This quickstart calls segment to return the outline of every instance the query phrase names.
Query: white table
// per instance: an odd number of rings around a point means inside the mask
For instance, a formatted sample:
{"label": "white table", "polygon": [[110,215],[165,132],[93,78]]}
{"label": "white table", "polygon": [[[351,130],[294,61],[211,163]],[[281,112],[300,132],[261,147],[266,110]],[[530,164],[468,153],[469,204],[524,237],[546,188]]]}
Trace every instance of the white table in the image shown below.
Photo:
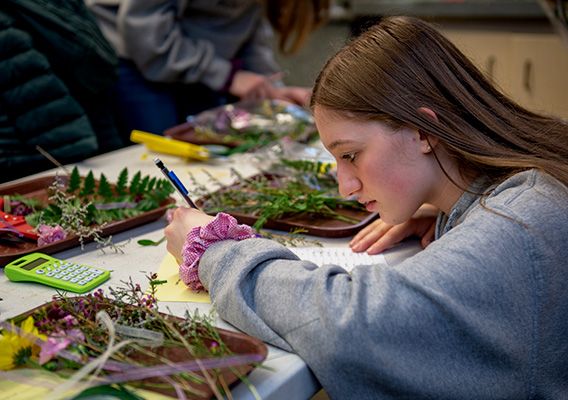
{"label": "white table", "polygon": [[[126,244],[123,248],[124,253],[114,253],[111,249],[104,253],[96,247],[95,243],[86,244],[83,249],[77,247],[54,254],[54,257],[96,267],[112,270],[111,278],[100,287],[108,293],[104,288],[121,286],[121,282],[131,279],[142,286],[144,291],[148,285],[147,275],[157,271],[167,253],[165,242],[156,247],[150,246],[146,247],[136,244],[139,239],[159,240],[167,223],[165,216],[156,221],[113,235],[112,242],[118,244]],[[193,175],[198,182],[207,182],[208,178],[203,172],[204,168],[225,184],[232,181],[229,171],[231,166],[245,176],[258,172],[246,154],[234,157],[229,161],[187,162],[178,157],[148,152],[143,145],[135,145],[110,153],[89,159],[76,165],[82,175],[92,170],[97,178],[103,172],[110,182],[114,182],[123,168],[127,165],[130,177],[138,170],[144,175],[163,176],[152,160],[158,156],[169,169],[174,171],[189,189],[189,172]],[[268,357],[263,364],[267,369],[257,368],[250,374],[249,381],[256,389],[262,399],[308,399],[320,389],[320,385],[307,366],[297,355],[286,352],[269,345]],[[4,268],[0,269],[0,320],[8,319],[50,301],[55,292],[52,288],[36,284],[9,281],[4,274]],[[203,303],[159,302],[159,309],[164,312],[169,310],[176,315],[182,315],[188,309],[192,312],[196,309],[206,314],[211,308],[211,304]],[[418,241],[408,241],[386,252],[385,257],[391,266],[420,250]],[[235,399],[255,399],[250,390],[245,384],[240,383],[231,391]],[[327,238],[315,238],[324,245],[346,247],[350,238],[331,239]],[[236,329],[219,319],[216,326],[226,329]],[[176,192],[174,196],[180,205],[186,205]],[[53,175],[54,171],[48,171],[39,175]]]}

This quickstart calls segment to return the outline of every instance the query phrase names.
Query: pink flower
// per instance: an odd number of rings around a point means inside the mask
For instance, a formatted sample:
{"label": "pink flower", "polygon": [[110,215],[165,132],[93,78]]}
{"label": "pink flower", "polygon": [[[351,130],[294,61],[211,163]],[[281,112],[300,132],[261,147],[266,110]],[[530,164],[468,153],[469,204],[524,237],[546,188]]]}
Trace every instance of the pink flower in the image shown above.
{"label": "pink flower", "polygon": [[38,240],[38,246],[41,246],[52,243],[62,240],[66,238],[66,233],[63,228],[58,225],[53,227],[46,225],[41,225],[37,227],[39,235]]}
{"label": "pink flower", "polygon": [[52,359],[53,357],[58,355],[61,351],[66,349],[69,345],[75,341],[84,341],[85,339],[84,334],[78,329],[70,329],[72,330],[64,331],[59,330],[52,336],[48,337],[46,342],[41,347],[39,358],[39,364],[42,365]]}
{"label": "pink flower", "polygon": [[69,327],[73,325],[78,325],[78,321],[77,320],[74,316],[70,315],[68,315],[63,318],[62,318],[59,320],[63,322]]}

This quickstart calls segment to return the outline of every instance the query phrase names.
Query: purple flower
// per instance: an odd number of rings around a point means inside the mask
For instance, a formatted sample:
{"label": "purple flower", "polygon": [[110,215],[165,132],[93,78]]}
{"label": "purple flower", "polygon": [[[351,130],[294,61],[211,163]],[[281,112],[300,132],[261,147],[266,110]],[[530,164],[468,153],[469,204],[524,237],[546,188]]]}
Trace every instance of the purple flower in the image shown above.
{"label": "purple flower", "polygon": [[85,339],[84,334],[78,329],[72,329],[67,331],[58,330],[55,334],[47,338],[47,341],[41,347],[39,358],[39,364],[42,365],[56,356],[63,350],[65,350],[73,341],[84,341]]}
{"label": "purple flower", "polygon": [[11,213],[12,215],[21,216],[25,216],[33,213],[33,209],[24,203],[20,201],[11,201],[10,204],[11,209]]}
{"label": "purple flower", "polygon": [[72,315],[67,315],[60,320],[68,327],[75,325],[78,325],[78,322],[76,318]]}
{"label": "purple flower", "polygon": [[58,225],[53,227],[46,225],[41,225],[37,227],[39,235],[38,240],[38,246],[41,246],[52,243],[62,240],[66,238],[66,232]]}

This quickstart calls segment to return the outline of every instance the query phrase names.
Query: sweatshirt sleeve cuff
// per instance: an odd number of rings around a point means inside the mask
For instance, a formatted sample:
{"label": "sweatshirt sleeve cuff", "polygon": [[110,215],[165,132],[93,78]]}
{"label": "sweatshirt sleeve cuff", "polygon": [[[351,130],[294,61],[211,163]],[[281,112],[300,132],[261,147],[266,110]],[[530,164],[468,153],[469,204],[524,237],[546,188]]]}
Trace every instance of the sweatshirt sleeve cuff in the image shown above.
{"label": "sweatshirt sleeve cuff", "polygon": [[209,247],[214,243],[224,240],[234,240],[238,241],[250,238],[256,237],[250,226],[244,225],[239,225],[235,218],[225,213],[219,213],[214,220],[203,226],[193,228],[187,235],[182,251],[183,262],[180,266],[179,275],[183,282],[192,290],[203,290],[204,287],[199,278],[198,272],[199,262],[202,256]]}

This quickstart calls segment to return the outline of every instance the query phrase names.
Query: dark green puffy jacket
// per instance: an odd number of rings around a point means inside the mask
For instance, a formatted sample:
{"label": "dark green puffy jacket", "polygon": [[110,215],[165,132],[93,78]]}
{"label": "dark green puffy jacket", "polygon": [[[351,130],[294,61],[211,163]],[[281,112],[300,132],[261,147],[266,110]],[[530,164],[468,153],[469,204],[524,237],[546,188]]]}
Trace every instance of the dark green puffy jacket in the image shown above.
{"label": "dark green puffy jacket", "polygon": [[122,147],[108,105],[107,90],[117,79],[117,60],[112,50],[101,34],[81,0],[3,0],[0,6],[0,183],[54,167],[35,147],[40,146],[61,163],[75,162],[96,154]]}

